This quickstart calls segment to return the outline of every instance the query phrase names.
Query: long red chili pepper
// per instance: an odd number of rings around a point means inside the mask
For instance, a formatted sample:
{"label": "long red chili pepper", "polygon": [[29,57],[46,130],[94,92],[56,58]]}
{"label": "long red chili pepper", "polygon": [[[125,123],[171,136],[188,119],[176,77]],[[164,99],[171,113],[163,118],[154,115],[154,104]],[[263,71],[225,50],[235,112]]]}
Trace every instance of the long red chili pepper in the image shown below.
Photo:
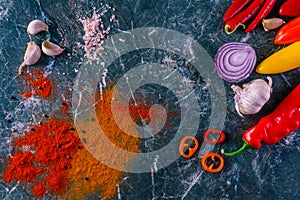
{"label": "long red chili pepper", "polygon": [[280,104],[272,113],[260,119],[260,121],[256,125],[249,129],[244,133],[243,138],[244,143],[242,147],[238,150],[234,152],[230,153],[226,153],[222,152],[225,156],[233,156],[238,154],[251,147],[256,149],[260,148],[262,142],[268,145],[274,144],[292,132],[300,128],[300,83]]}
{"label": "long red chili pepper", "polygon": [[276,0],[266,0],[261,10],[260,11],[251,23],[250,23],[245,31],[245,32],[249,32],[255,29],[260,22],[268,15],[274,6],[276,2]]}
{"label": "long red chili pepper", "polygon": [[243,9],[251,0],[234,0],[226,12],[223,18],[225,23],[227,21],[233,17]]}
{"label": "long red chili pepper", "polygon": [[264,2],[264,0],[254,0],[250,5],[250,6],[246,8],[246,9],[239,13],[234,17],[227,21],[225,26],[224,28],[226,33],[229,34],[233,33],[239,26],[243,26],[241,27],[245,28],[247,27],[243,24],[251,18],[259,11],[262,6]]}
{"label": "long red chili pepper", "polygon": [[284,44],[289,44],[298,41],[300,41],[300,16],[296,18],[289,22],[280,29],[277,33],[275,37],[274,43],[279,45]]}
{"label": "long red chili pepper", "polygon": [[293,17],[300,16],[300,0],[289,0],[287,1],[280,7],[279,14],[283,16]]}

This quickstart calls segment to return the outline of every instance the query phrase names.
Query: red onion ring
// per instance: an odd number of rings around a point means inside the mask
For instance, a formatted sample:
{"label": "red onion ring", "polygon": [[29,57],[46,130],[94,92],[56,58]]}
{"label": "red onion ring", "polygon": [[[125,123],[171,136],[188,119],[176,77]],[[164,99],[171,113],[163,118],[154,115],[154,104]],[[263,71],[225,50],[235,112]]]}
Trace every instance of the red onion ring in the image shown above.
{"label": "red onion ring", "polygon": [[231,43],[226,43],[219,47],[214,60],[218,75],[224,80],[231,83],[237,83],[242,81],[248,78],[252,72],[255,66],[256,62],[256,55],[255,51],[249,44],[237,42],[229,42]]}

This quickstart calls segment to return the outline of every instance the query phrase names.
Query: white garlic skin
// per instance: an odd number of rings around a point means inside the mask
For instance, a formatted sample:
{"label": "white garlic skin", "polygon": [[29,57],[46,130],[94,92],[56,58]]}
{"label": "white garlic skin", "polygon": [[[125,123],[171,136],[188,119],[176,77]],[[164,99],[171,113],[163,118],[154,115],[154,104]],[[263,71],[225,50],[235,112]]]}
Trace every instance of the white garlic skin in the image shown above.
{"label": "white garlic skin", "polygon": [[27,33],[30,35],[34,35],[42,31],[46,31],[44,30],[48,31],[48,25],[44,22],[41,20],[34,20],[30,22],[27,28]]}
{"label": "white garlic skin", "polygon": [[267,77],[269,83],[262,79],[257,79],[243,85],[243,88],[233,85],[231,87],[235,93],[234,99],[235,101],[235,108],[239,115],[244,116],[242,114],[248,115],[250,114],[254,114],[258,113],[269,99],[272,91],[271,86],[272,88],[272,81],[271,77]]}
{"label": "white garlic skin", "polygon": [[41,56],[41,50],[39,46],[33,41],[32,41],[27,44],[27,48],[24,56],[24,60],[22,64],[20,65],[18,73],[19,73],[19,76],[22,72],[22,69],[27,65],[33,65],[37,63]]}
{"label": "white garlic skin", "polygon": [[44,40],[42,44],[42,49],[43,53],[49,56],[56,56],[60,54],[64,51],[64,48],[62,48],[56,44],[53,43],[48,40]]}
{"label": "white garlic skin", "polygon": [[279,27],[285,23],[285,21],[283,19],[279,18],[271,18],[269,19],[263,19],[262,22],[263,27],[265,31],[273,30]]}

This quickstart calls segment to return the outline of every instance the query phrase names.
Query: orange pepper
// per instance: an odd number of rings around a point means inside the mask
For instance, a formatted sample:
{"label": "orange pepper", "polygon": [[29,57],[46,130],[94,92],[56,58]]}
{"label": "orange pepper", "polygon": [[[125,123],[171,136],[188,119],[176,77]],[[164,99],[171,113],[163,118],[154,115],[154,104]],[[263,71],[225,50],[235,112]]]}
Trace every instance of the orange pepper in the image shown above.
{"label": "orange pepper", "polygon": [[210,153],[205,154],[202,158],[201,163],[204,169],[209,172],[214,173],[220,172],[223,169],[224,165],[224,161],[223,157],[219,154],[210,152]]}
{"label": "orange pepper", "polygon": [[189,158],[193,156],[193,154],[197,151],[198,147],[199,146],[198,141],[195,137],[191,136],[185,136],[181,141],[179,147],[179,152],[181,155],[181,156],[185,158]]}

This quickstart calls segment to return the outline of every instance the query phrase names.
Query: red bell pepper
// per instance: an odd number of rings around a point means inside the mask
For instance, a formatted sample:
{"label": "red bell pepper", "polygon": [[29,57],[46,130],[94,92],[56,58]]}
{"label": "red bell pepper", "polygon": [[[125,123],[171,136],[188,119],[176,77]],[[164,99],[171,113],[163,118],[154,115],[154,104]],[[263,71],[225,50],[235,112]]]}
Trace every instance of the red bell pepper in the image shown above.
{"label": "red bell pepper", "polygon": [[283,16],[294,17],[300,16],[300,0],[289,0],[287,1],[280,7],[279,14]]}
{"label": "red bell pepper", "polygon": [[300,127],[300,83],[280,104],[272,113],[260,119],[260,121],[256,125],[249,129],[244,133],[243,138],[244,143],[242,147],[238,150],[234,152],[230,153],[224,153],[222,149],[223,154],[227,156],[233,156],[238,154],[249,148],[259,149],[262,142],[268,145],[275,144],[284,137],[296,130]]}
{"label": "red bell pepper", "polygon": [[298,17],[289,22],[280,29],[277,33],[275,37],[274,43],[279,45],[284,44],[288,44],[300,41],[300,17]]}

